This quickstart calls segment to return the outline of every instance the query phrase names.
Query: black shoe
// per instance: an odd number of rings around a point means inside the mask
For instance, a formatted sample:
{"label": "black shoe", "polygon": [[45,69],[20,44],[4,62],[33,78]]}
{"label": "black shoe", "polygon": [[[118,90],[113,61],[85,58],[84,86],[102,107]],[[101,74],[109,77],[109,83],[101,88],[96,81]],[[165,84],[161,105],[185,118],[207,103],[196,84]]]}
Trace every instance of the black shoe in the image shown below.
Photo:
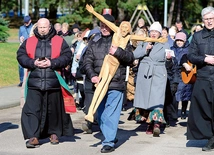
{"label": "black shoe", "polygon": [[212,151],[210,150],[214,149],[214,137],[212,137],[205,146],[205,147],[202,148],[202,151]]}
{"label": "black shoe", "polygon": [[187,113],[183,112],[181,114],[181,119],[186,119],[186,114]]}
{"label": "black shoe", "polygon": [[124,107],[123,106],[122,111],[126,111],[128,110]]}
{"label": "black shoe", "polygon": [[18,85],[18,87],[22,87],[23,82],[20,82]]}
{"label": "black shoe", "polygon": [[75,103],[77,110],[82,110],[82,108],[79,103],[75,102],[77,103]]}
{"label": "black shoe", "polygon": [[171,126],[170,125],[169,121],[166,121],[165,127],[167,128]]}
{"label": "black shoe", "polygon": [[119,141],[118,140],[116,137],[114,140],[114,144],[115,144]]}
{"label": "black shoe", "polygon": [[84,131],[88,134],[92,134],[93,133],[92,130],[92,126],[91,122],[87,122],[89,121],[82,123],[82,127],[83,131]]}
{"label": "black shoe", "polygon": [[79,107],[78,105],[77,110],[81,111],[79,110],[82,110],[82,107]]}
{"label": "black shoe", "polygon": [[105,144],[101,150],[101,153],[109,153],[114,151],[115,149],[116,148],[106,145]]}

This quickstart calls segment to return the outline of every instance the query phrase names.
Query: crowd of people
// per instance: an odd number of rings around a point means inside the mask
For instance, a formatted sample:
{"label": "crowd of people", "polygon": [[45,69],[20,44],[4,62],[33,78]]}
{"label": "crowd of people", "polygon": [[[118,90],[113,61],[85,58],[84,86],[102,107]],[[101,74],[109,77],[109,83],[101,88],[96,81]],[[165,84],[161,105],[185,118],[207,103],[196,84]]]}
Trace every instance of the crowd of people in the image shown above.
{"label": "crowd of people", "polygon": [[[85,121],[82,125],[82,130],[89,134],[93,133],[93,125],[98,125],[104,137],[102,145],[101,153],[108,153],[114,151],[117,140],[117,133],[121,110],[126,110],[126,106],[129,104],[133,105],[133,110],[127,119],[147,124],[146,134],[151,134],[155,137],[160,137],[162,132],[161,126],[169,127],[178,121],[179,117],[184,120],[188,117],[187,130],[187,139],[192,140],[205,139],[209,140],[206,146],[201,149],[204,151],[208,151],[214,148],[213,84],[214,62],[214,53],[212,45],[214,24],[214,7],[205,7],[201,12],[203,25],[199,24],[193,26],[190,35],[184,30],[182,21],[176,21],[175,25],[169,27],[163,26],[157,21],[148,26],[143,18],[139,18],[137,26],[133,31],[129,22],[122,22],[119,27],[116,26],[114,17],[110,14],[105,14],[101,15],[94,11],[93,7],[88,5],[86,9],[100,20],[99,26],[92,29],[87,28],[82,30],[78,24],[74,24],[70,29],[69,23],[55,23],[53,26],[47,18],[43,18],[39,19],[34,27],[29,16],[24,16],[24,25],[20,27],[19,40],[20,38],[20,46],[17,52],[17,59],[20,66],[20,82],[19,86],[25,87],[24,101],[21,118],[22,130],[27,148],[34,148],[39,146],[39,139],[49,137],[51,144],[55,145],[59,143],[59,137],[64,136],[74,136],[74,131],[71,118],[66,108],[67,103],[78,110],[82,110],[86,114]],[[197,78],[195,83],[184,83],[181,76],[182,68],[188,72],[194,68],[189,64],[191,63],[197,66]],[[92,113],[93,119],[89,118],[88,113]],[[187,111],[188,104],[190,104],[190,112]],[[71,96],[71,87],[75,93]],[[26,75],[21,69],[26,68]],[[179,104],[181,104],[181,109],[179,110]],[[30,35],[30,29],[33,35]]]}

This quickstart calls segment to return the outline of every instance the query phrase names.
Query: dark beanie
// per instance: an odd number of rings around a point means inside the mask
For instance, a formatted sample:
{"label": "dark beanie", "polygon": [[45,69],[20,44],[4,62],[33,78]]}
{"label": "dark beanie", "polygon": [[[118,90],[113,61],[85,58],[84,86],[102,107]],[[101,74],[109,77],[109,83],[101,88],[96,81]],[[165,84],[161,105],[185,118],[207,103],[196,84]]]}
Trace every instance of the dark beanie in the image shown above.
{"label": "dark beanie", "polygon": [[112,15],[108,14],[104,14],[103,17],[107,20],[114,23],[115,21],[115,19]]}

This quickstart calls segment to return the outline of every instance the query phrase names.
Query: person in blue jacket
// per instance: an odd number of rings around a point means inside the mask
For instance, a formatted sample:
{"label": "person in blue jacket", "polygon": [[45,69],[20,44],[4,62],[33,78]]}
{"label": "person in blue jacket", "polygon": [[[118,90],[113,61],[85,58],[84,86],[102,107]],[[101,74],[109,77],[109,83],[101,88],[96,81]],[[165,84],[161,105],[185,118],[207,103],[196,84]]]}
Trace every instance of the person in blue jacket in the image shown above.
{"label": "person in blue jacket", "polygon": [[181,68],[183,67],[188,71],[189,71],[193,68],[186,62],[188,61],[187,58],[189,43],[187,39],[186,34],[183,32],[178,32],[175,37],[175,41],[173,46],[170,48],[174,51],[175,55],[173,61],[176,67],[175,68],[175,73],[177,78],[177,82],[173,81],[178,84],[177,86],[177,90],[175,94],[176,101],[177,101],[174,105],[175,110],[174,108],[175,116],[176,116],[178,112],[178,104],[181,100],[182,105],[181,112],[181,119],[186,119],[187,115],[186,109],[187,110],[188,101],[190,101],[192,92],[193,85],[191,84],[186,84],[182,81],[181,74]]}
{"label": "person in blue jacket", "polygon": [[[19,38],[20,46],[28,37],[29,39],[29,36],[31,29],[33,25],[31,19],[32,18],[28,15],[26,16],[25,16],[23,20],[24,23],[21,27],[20,25],[19,32]],[[24,69],[19,63],[19,77],[20,83],[17,85],[20,87],[22,86],[24,77]]]}

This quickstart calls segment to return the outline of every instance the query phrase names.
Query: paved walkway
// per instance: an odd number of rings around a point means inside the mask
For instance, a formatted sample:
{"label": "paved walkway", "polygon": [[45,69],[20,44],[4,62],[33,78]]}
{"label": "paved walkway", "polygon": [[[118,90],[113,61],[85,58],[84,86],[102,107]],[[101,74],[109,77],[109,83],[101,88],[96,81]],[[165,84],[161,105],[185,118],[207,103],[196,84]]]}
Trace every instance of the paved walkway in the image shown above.
{"label": "paved walkway", "polygon": [[17,39],[8,39],[7,42],[10,43],[19,43],[19,40]]}
{"label": "paved walkway", "polygon": [[12,107],[16,106],[20,104],[21,91],[21,87],[13,86],[10,86],[6,87],[0,87],[0,109],[3,109]]}
{"label": "paved walkway", "polygon": [[[54,146],[50,145],[47,138],[44,142],[38,149],[26,149],[25,144],[21,130],[21,121],[20,123],[21,108],[18,106],[20,101],[21,93],[21,88],[16,86],[6,87],[0,88],[0,135],[1,139],[0,144],[0,155],[15,155],[21,154],[26,155],[30,154],[34,155],[41,154],[48,154],[57,155],[61,154],[66,155],[95,155],[100,154],[101,144],[101,140],[103,137],[99,130],[98,126],[94,128],[94,132],[92,135],[84,134],[81,128],[81,124],[84,120],[84,113],[81,111],[77,111],[77,113],[71,115],[71,116],[75,130],[75,137],[70,140],[62,138],[60,145]],[[188,155],[199,155],[203,154],[206,155],[210,155],[214,153],[214,151],[208,152],[202,152],[201,149],[206,143],[206,140],[196,141],[186,141],[186,120],[179,120],[176,125],[165,129],[159,138],[154,137],[145,134],[146,124],[138,124],[134,121],[128,121],[127,118],[132,109],[128,109],[130,110],[121,113],[120,123],[119,124],[117,137],[119,141],[116,146],[116,150],[109,154],[122,155],[127,155],[131,154],[136,155],[150,155],[148,154],[157,155]]]}

